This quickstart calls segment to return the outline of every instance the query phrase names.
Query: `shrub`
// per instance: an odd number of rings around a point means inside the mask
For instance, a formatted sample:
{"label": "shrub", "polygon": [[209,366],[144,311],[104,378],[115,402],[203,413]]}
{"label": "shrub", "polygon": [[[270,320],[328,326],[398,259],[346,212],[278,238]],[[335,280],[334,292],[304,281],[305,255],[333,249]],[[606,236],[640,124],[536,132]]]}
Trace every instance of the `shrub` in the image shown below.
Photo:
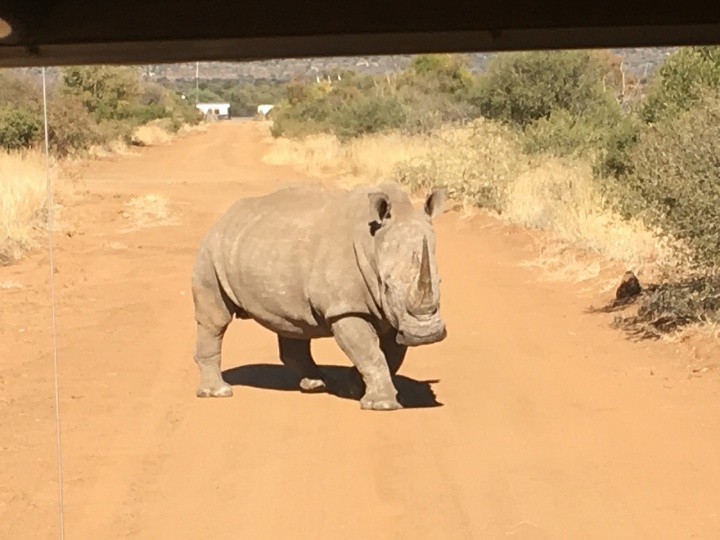
{"label": "shrub", "polygon": [[401,75],[399,81],[400,86],[410,86],[425,93],[444,94],[451,96],[456,100],[465,98],[468,91],[474,86],[475,80],[467,68],[461,56],[450,54],[421,54],[413,57],[408,67]]}
{"label": "shrub", "polygon": [[99,135],[98,140],[99,144],[109,143],[114,141],[118,141],[127,145],[132,144],[132,136],[135,126],[127,122],[116,120],[108,120],[97,123],[97,130]]}
{"label": "shrub", "polygon": [[125,119],[129,117],[140,94],[140,85],[138,72],[135,68],[126,66],[73,66],[62,68],[63,88],[64,92],[79,97],[89,112],[100,121]]}
{"label": "shrub", "polygon": [[73,96],[58,93],[53,96],[48,105],[48,132],[51,151],[59,156],[63,156],[87,149],[100,140],[100,134],[96,123],[81,101]]}
{"label": "shrub", "polygon": [[37,115],[27,110],[5,107],[0,110],[0,147],[11,150],[25,148],[29,147],[37,143],[41,139],[42,125]]}
{"label": "shrub", "polygon": [[645,121],[651,123],[675,116],[692,107],[708,89],[715,89],[720,88],[720,46],[681,47],[667,57],[652,82],[651,87],[642,108],[642,116]]}
{"label": "shrub", "polygon": [[139,105],[133,108],[131,115],[133,123],[140,125],[145,124],[151,121],[168,117],[169,113],[165,106],[158,104],[153,104],[149,105]]}
{"label": "shrub", "polygon": [[604,122],[595,119],[574,115],[566,110],[559,109],[550,113],[547,117],[541,118],[527,127],[524,134],[524,151],[531,153],[538,153],[545,152],[561,157],[587,157],[596,158],[592,154],[597,152],[599,148],[605,145],[612,131],[612,127]]}
{"label": "shrub", "polygon": [[603,151],[601,159],[595,164],[595,171],[598,176],[603,177],[612,176],[616,178],[621,178],[628,175],[631,171],[631,165],[629,157],[629,153],[635,143],[643,126],[641,118],[632,110],[630,113],[621,115],[616,124],[607,127],[607,133],[603,141]]}
{"label": "shrub", "polygon": [[427,133],[445,123],[463,120],[469,116],[470,105],[460,99],[461,92],[469,87],[473,79],[469,73],[457,59],[449,55],[423,55],[415,58],[408,69],[396,78],[344,73],[340,79],[310,83],[294,81],[286,85],[286,96],[273,111],[274,124],[272,130],[274,136],[298,137],[321,132],[332,133],[344,140],[379,131],[399,129],[412,133]]}
{"label": "shrub", "polygon": [[405,121],[405,111],[401,103],[393,97],[370,96],[359,100],[346,102],[340,108],[333,110],[328,119],[332,126],[332,132],[341,140],[345,140],[362,135],[401,127]]}
{"label": "shrub", "polygon": [[501,120],[523,128],[542,118],[548,118],[553,111],[563,110],[571,115],[580,117],[590,110],[597,114],[607,111],[609,115],[615,114],[619,106],[613,96],[612,91],[605,82],[610,73],[610,67],[596,51],[573,51],[536,51],[499,54],[491,58],[485,74],[480,78],[471,100],[486,118]]}
{"label": "shrub", "polygon": [[281,98],[283,94],[283,88],[280,84],[270,81],[257,80],[252,83],[239,84],[226,90],[222,96],[230,103],[232,116],[253,116],[257,111],[257,106],[265,103],[276,104]]}
{"label": "shrub", "polygon": [[720,159],[720,92],[711,92],[701,97],[691,109],[680,115],[644,129],[629,154],[632,171],[624,180],[625,185],[639,195],[646,205],[648,218],[663,227],[668,233],[685,242],[692,250],[694,264],[702,266],[720,264]]}

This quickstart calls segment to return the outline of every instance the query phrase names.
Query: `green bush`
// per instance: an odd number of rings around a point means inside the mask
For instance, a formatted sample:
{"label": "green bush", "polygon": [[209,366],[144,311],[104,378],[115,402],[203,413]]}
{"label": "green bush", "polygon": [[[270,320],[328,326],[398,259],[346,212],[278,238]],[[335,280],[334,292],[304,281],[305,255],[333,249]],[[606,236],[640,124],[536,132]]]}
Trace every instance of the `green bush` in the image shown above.
{"label": "green bush", "polygon": [[144,124],[157,119],[169,117],[168,109],[163,104],[147,104],[145,105],[138,105],[133,108],[131,115],[133,121],[139,124]]}
{"label": "green bush", "polygon": [[524,150],[529,153],[545,152],[562,157],[597,157],[592,153],[596,153],[598,149],[606,145],[612,131],[612,126],[588,117],[574,115],[566,110],[559,109],[552,112],[546,117],[541,118],[527,127],[524,133]]}
{"label": "green bush", "polygon": [[332,133],[342,140],[403,126],[406,118],[405,108],[396,98],[361,94],[357,89],[343,88],[326,92],[290,87],[290,99],[280,103],[274,111],[272,133],[275,136],[301,137],[309,134],[323,132]]}
{"label": "green bush", "polygon": [[265,81],[255,81],[251,84],[247,83],[235,86],[225,91],[224,96],[230,104],[232,116],[252,116],[256,114],[258,105],[265,104],[276,104],[281,98],[283,94],[283,90],[282,86],[276,83]]}
{"label": "green bush", "polygon": [[343,140],[364,135],[401,127],[405,121],[405,111],[401,103],[393,97],[370,96],[359,100],[346,102],[341,108],[333,110],[329,118],[333,132],[339,139]]}
{"label": "green bush", "polygon": [[43,127],[40,118],[35,114],[27,110],[5,107],[0,110],[0,147],[12,150],[30,147],[39,142],[42,138]]}
{"label": "green bush", "polygon": [[273,120],[272,135],[277,136],[300,137],[315,133],[325,132],[330,133],[333,128],[330,118],[333,113],[346,106],[346,102],[362,97],[361,90],[349,85],[343,85],[338,88],[334,88],[326,82],[314,83],[308,83],[301,81],[292,81],[286,85],[285,98],[273,109]]}
{"label": "green bush", "polygon": [[666,58],[652,82],[649,91],[642,108],[642,115],[645,122],[653,123],[675,116],[689,109],[707,90],[720,88],[720,46],[703,46],[701,47],[684,47],[678,49]]}
{"label": "green bush", "polygon": [[601,159],[595,165],[595,173],[602,177],[612,176],[616,178],[622,178],[630,174],[632,166],[630,162],[629,153],[636,142],[643,125],[641,118],[632,110],[629,114],[623,114],[615,125],[607,126],[607,135],[604,139]]}
{"label": "green bush", "polygon": [[291,87],[288,98],[280,102],[273,111],[273,124],[271,131],[273,136],[301,137],[310,134],[331,131],[331,126],[328,120],[331,111],[329,102],[324,96],[308,95],[299,96],[292,93],[298,90]]}
{"label": "green bush", "polygon": [[[202,115],[193,104],[183,99],[174,91],[156,83],[141,83],[137,71],[133,68],[108,66],[81,66],[63,68],[61,80],[48,85],[48,132],[51,152],[61,156],[88,149],[92,145],[118,138],[130,143],[133,129],[139,125],[162,119],[170,130],[176,131],[184,124],[196,124],[201,121]],[[41,89],[30,77],[11,72],[0,72],[0,142],[0,147],[8,149],[25,148],[43,143],[44,125]]]}
{"label": "green bush", "polygon": [[399,77],[399,87],[408,86],[426,93],[445,94],[458,100],[467,98],[467,93],[474,87],[475,79],[467,68],[461,56],[450,54],[421,54],[413,57],[407,69]]}
{"label": "green bush", "polygon": [[97,124],[92,116],[87,110],[79,99],[73,96],[58,93],[53,95],[48,105],[48,132],[51,151],[57,155],[63,156],[87,149],[92,145],[100,142],[101,138]]}
{"label": "green bush", "polygon": [[644,129],[640,134],[636,143],[628,154],[632,173],[623,178],[623,183],[646,203],[648,218],[665,229],[668,233],[685,242],[692,250],[692,261],[699,266],[717,265],[720,260],[720,165],[720,94],[716,91],[699,97],[697,102],[686,112]]}
{"label": "green bush", "polygon": [[474,79],[457,57],[450,55],[421,55],[414,58],[409,67],[397,77],[378,77],[344,72],[338,81],[337,77],[315,83],[293,81],[287,84],[285,97],[273,111],[273,135],[296,137],[319,132],[335,133],[341,140],[385,130],[398,129],[412,133],[427,133],[446,123],[462,121],[470,117],[471,105],[464,99],[465,93],[472,86]]}
{"label": "green bush", "polygon": [[485,74],[480,78],[471,98],[483,116],[524,127],[543,118],[547,119],[555,111],[561,110],[580,118],[592,109],[596,115],[605,110],[609,116],[616,115],[619,106],[612,93],[612,87],[603,83],[610,75],[610,66],[594,51],[536,51],[499,54],[491,58]]}
{"label": "green bush", "polygon": [[135,126],[127,121],[115,120],[105,120],[107,121],[102,121],[97,124],[98,140],[99,143],[107,143],[113,141],[120,141],[128,145],[132,144],[132,137]]}
{"label": "green bush", "polygon": [[134,67],[122,66],[75,66],[62,68],[63,91],[68,94],[73,95],[81,99],[88,111],[95,116],[98,121],[126,119],[130,117],[140,95],[140,83],[138,71]]}

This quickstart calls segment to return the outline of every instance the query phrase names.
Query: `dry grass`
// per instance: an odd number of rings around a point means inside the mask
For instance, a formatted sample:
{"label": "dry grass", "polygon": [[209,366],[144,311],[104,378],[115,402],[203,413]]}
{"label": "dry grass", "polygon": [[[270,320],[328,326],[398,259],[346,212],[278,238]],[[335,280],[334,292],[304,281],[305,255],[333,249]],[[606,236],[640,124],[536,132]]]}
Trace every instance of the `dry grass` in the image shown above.
{"label": "dry grass", "polygon": [[203,133],[207,132],[207,125],[203,122],[199,122],[201,123],[195,125],[183,124],[178,131],[178,135],[180,136],[192,133]]}
{"label": "dry grass", "polygon": [[132,135],[132,144],[139,146],[154,146],[167,144],[172,141],[173,136],[166,128],[166,127],[156,122],[150,122],[150,123],[142,125],[135,129]]}
{"label": "dry grass", "polygon": [[[541,162],[519,175],[508,190],[503,209],[503,217],[508,221],[527,227],[550,231],[558,246],[550,257],[556,257],[565,245],[601,255],[607,261],[620,263],[647,277],[674,264],[676,249],[665,239],[638,220],[627,221],[611,210],[599,191],[589,165],[581,162],[545,158]],[[581,267],[586,279],[599,275],[601,267],[596,259],[589,265],[587,261],[577,262],[576,266]]]}
{"label": "dry grass", "polygon": [[[544,156],[531,157],[523,153],[520,142],[512,131],[488,120],[478,120],[463,128],[445,128],[428,136],[406,136],[394,133],[367,136],[343,145],[332,135],[318,135],[299,140],[275,139],[264,161],[271,164],[294,165],[305,174],[319,178],[336,178],[341,185],[395,178],[414,190],[445,184],[451,197],[466,206],[479,206],[495,210],[503,220],[528,228],[548,231],[549,244],[537,264],[544,267],[554,266],[555,277],[580,281],[598,277],[607,263],[619,264],[647,277],[672,264],[675,248],[639,221],[626,221],[610,210],[587,163]],[[578,252],[588,253],[597,257],[577,257]],[[570,273],[560,271],[563,266],[574,267]]]}
{"label": "dry grass", "polygon": [[[529,162],[522,154],[521,147],[514,132],[494,122],[479,119],[464,127],[444,128],[424,138],[422,148],[426,151],[412,160],[398,164],[395,177],[413,190],[441,185],[446,187],[451,198],[461,201],[466,205],[501,210],[504,202],[504,197],[515,178],[529,167]],[[408,141],[410,145],[417,141]]]}
{"label": "dry grass", "polygon": [[205,122],[192,126],[188,124],[183,124],[174,134],[171,130],[168,119],[157,119],[140,126],[134,130],[131,140],[132,144],[138,146],[155,146],[168,144],[179,137],[194,133],[203,133],[207,131],[207,126]]}
{"label": "dry grass", "polygon": [[309,136],[301,140],[283,139],[275,139],[269,152],[263,157],[263,161],[272,165],[293,165],[303,174],[323,180],[336,179],[340,185],[349,186],[364,182],[373,183],[393,177],[396,164],[411,161],[427,153],[428,138],[419,137],[409,137],[394,133],[387,133],[373,136],[361,137],[343,145],[334,135],[324,134]]}
{"label": "dry grass", "polygon": [[168,144],[178,137],[194,133],[203,133],[207,131],[207,126],[204,122],[193,126],[184,123],[176,133],[172,133],[168,127],[166,119],[158,119],[138,127],[133,132],[130,145],[120,138],[113,138],[101,144],[92,146],[80,159],[104,159],[119,156],[137,155],[137,152],[133,150],[133,146],[148,147]]}
{"label": "dry grass", "polygon": [[126,204],[122,216],[131,224],[126,228],[120,232],[129,232],[138,230],[144,228],[171,225],[177,223],[172,210],[168,198],[159,195],[150,194],[132,198]]}
{"label": "dry grass", "polygon": [[[47,218],[46,205],[46,175],[44,154],[38,151],[12,152],[0,151],[0,265],[10,264],[21,258],[24,253],[37,247],[39,236],[43,230]],[[52,163],[51,173],[54,177],[63,176],[63,189],[54,188],[56,201],[69,195],[73,176],[78,175],[87,158],[94,159],[133,154],[131,148],[120,139],[114,139],[100,146],[92,147],[84,157],[76,155]],[[153,196],[138,198],[130,202],[124,214],[135,228],[175,223],[166,200]],[[151,123],[135,131],[138,143],[146,146],[169,143],[173,137],[162,125]],[[206,131],[207,127],[201,124],[196,126],[183,125],[178,132],[177,136]],[[59,215],[54,220],[59,224]],[[63,209],[58,205],[56,211]]]}
{"label": "dry grass", "polygon": [[89,148],[86,156],[91,159],[102,159],[117,156],[124,156],[137,154],[133,152],[130,146],[121,139],[113,139],[111,140],[99,145],[94,145]]}
{"label": "dry grass", "polygon": [[39,152],[28,152],[16,153],[0,152],[0,264],[7,264],[19,259],[26,250],[35,247],[38,234],[46,218],[46,172],[44,155]]}

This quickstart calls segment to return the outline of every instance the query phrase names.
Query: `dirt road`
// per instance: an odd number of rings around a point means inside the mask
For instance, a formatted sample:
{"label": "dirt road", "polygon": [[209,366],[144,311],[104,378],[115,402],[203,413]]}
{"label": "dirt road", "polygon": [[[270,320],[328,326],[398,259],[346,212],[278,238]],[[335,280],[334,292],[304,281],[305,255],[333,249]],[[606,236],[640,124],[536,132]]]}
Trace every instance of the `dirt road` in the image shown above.
{"label": "dirt road", "polygon": [[[261,163],[266,146],[255,123],[229,122],[132,156],[91,164],[83,173],[86,194],[66,206],[61,216],[66,233],[57,235],[58,316],[66,536],[67,540],[395,539],[720,539],[720,380],[713,370],[693,377],[686,351],[664,343],[633,344],[608,327],[609,315],[585,315],[587,304],[600,301],[570,285],[539,281],[537,272],[519,265],[529,254],[528,236],[481,216],[463,220],[453,211],[437,219],[438,259],[443,279],[443,310],[450,336],[444,343],[412,350],[401,372],[401,388],[416,407],[389,413],[361,411],[357,402],[328,395],[301,395],[277,358],[274,336],[256,325],[238,322],[231,325],[224,348],[225,376],[236,387],[233,399],[203,400],[194,397],[198,373],[191,358],[195,333],[188,277],[198,241],[209,225],[237,196],[268,191],[299,177],[293,171]],[[39,253],[13,267],[0,269],[0,432],[0,539],[57,539],[57,490],[47,255]],[[140,196],[138,209],[164,209],[146,194],[169,199],[169,213],[134,231],[139,215],[128,215],[127,201]],[[331,340],[315,346],[317,362],[339,371],[351,365]]]}

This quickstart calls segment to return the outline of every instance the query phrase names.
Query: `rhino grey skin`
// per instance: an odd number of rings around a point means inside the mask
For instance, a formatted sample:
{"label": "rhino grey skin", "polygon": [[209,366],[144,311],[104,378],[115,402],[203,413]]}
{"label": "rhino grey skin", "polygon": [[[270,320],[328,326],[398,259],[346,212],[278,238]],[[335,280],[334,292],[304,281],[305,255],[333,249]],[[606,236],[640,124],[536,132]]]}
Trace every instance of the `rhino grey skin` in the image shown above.
{"label": "rhino grey skin", "polygon": [[421,210],[414,209],[406,193],[397,184],[387,183],[376,187],[364,186],[349,191],[316,187],[285,188],[264,196],[242,199],[234,203],[202,239],[193,269],[192,287],[197,333],[194,359],[200,369],[199,397],[230,397],[233,390],[221,377],[221,343],[232,318],[251,319],[277,334],[280,360],[300,376],[300,388],[305,391],[323,391],[327,386],[310,353],[310,339],[333,337],[362,377],[366,391],[360,400],[362,409],[389,410],[401,408],[391,376],[399,370],[408,347],[439,342],[448,335],[439,311],[439,281],[435,257],[435,237],[432,219],[444,210],[445,189],[433,189]]}

